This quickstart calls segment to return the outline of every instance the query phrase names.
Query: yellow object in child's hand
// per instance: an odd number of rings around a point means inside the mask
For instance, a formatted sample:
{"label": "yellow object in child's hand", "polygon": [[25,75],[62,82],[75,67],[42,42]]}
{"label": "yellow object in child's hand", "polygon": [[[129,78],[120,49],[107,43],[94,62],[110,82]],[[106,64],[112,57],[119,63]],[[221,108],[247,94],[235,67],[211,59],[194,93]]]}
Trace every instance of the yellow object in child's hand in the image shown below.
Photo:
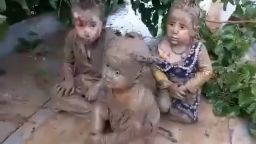
{"label": "yellow object in child's hand", "polygon": [[166,75],[161,71],[160,70],[156,70],[155,72],[154,70],[154,76],[157,81],[157,82],[161,84],[160,88],[164,89],[170,86],[170,82]]}
{"label": "yellow object in child's hand", "polygon": [[157,81],[160,82],[165,81],[169,81],[167,77],[162,71],[158,70],[157,69],[154,73],[154,75]]}

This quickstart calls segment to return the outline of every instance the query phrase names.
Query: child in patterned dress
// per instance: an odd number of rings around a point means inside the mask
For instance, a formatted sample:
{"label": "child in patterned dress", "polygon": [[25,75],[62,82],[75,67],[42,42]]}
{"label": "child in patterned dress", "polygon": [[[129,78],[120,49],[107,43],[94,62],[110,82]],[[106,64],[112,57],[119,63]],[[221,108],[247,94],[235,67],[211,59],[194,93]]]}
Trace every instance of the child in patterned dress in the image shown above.
{"label": "child in patterned dress", "polygon": [[172,120],[184,123],[193,123],[198,121],[198,109],[201,92],[201,88],[205,82],[209,80],[212,74],[212,65],[206,48],[199,40],[198,34],[199,16],[199,10],[195,2],[188,0],[181,0],[172,7],[170,9],[167,24],[167,33],[157,44],[156,48],[152,50],[153,56],[151,57],[136,56],[137,60],[147,62],[153,63],[153,73],[158,83],[157,100],[161,113],[167,113],[169,118]]}

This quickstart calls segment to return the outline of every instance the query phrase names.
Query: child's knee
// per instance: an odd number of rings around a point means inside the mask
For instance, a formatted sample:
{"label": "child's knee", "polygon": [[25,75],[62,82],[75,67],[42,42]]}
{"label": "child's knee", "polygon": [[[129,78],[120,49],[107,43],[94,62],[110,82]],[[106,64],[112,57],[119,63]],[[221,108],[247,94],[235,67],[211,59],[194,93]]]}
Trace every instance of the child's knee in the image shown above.
{"label": "child's knee", "polygon": [[167,113],[169,110],[171,105],[171,101],[168,93],[159,93],[158,97],[157,98],[158,108],[159,106],[160,112],[165,113]]}

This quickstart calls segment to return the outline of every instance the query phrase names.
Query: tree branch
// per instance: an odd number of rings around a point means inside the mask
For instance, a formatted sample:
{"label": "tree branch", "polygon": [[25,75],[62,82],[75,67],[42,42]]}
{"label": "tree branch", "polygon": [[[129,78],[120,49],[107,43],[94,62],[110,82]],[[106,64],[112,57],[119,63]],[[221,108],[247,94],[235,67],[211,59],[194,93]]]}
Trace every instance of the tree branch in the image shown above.
{"label": "tree branch", "polygon": [[219,24],[224,23],[237,24],[250,23],[256,23],[256,20],[242,20],[234,21],[230,20],[226,21],[216,21],[208,20],[206,19],[207,22],[216,23],[221,23]]}

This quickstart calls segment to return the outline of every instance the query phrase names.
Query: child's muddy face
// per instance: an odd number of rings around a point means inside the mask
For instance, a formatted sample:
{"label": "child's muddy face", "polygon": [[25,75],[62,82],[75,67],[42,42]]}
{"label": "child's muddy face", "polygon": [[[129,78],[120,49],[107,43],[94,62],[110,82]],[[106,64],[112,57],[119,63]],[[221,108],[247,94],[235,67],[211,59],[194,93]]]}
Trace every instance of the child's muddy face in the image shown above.
{"label": "child's muddy face", "polygon": [[141,66],[135,63],[131,62],[127,61],[129,60],[123,61],[119,59],[119,56],[113,56],[111,53],[111,56],[107,56],[105,61],[106,63],[104,67],[103,68],[103,72],[102,74],[104,81],[109,88],[118,89],[125,89],[133,85],[136,76],[141,68]]}
{"label": "child's muddy face", "polygon": [[124,89],[128,87],[129,85],[128,79],[122,75],[121,71],[115,68],[110,64],[107,63],[104,67],[103,70],[103,77],[104,83],[105,83],[107,87],[114,89]]}
{"label": "child's muddy face", "polygon": [[171,45],[186,45],[190,43],[192,33],[194,32],[193,30],[193,26],[191,17],[187,12],[180,9],[174,9],[171,13],[168,20],[167,27],[167,33],[168,39]]}
{"label": "child's muddy face", "polygon": [[100,37],[102,30],[103,26],[103,22],[102,22],[97,14],[94,14],[92,11],[88,10],[86,11],[82,13],[84,14],[78,14],[80,13],[76,12],[73,13],[75,21],[75,28],[77,32],[78,36],[79,36],[85,40],[85,42],[90,43],[94,42],[96,40]]}

